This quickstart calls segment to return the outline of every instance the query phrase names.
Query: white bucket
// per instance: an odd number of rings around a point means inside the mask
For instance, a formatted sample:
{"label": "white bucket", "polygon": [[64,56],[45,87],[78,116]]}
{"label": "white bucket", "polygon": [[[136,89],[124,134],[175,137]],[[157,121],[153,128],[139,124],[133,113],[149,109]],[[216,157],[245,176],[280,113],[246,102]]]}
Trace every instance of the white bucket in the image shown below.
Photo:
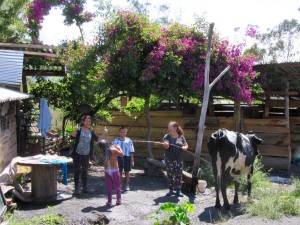
{"label": "white bucket", "polygon": [[204,193],[206,189],[207,183],[205,180],[198,180],[198,192],[200,193]]}

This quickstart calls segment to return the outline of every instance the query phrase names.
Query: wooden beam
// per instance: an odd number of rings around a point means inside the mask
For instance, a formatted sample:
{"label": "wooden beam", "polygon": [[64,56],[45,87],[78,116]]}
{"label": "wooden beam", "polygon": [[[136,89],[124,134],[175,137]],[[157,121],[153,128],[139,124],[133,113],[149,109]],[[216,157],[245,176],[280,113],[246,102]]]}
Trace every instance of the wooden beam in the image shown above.
{"label": "wooden beam", "polygon": [[288,120],[284,119],[244,119],[245,126],[246,125],[253,125],[270,126],[286,126],[289,122]]}
{"label": "wooden beam", "polygon": [[250,124],[246,125],[245,123],[245,131],[250,131],[259,132],[264,133],[262,132],[277,133],[290,133],[290,132],[289,128],[282,126],[267,126],[261,125],[263,126]]}
{"label": "wooden beam", "polygon": [[[266,100],[265,105],[269,107],[280,107],[284,108],[285,106],[285,100]],[[290,102],[289,106],[291,107],[295,107],[300,108],[300,101],[296,100],[290,100]]]}
{"label": "wooden beam", "polygon": [[55,49],[58,47],[56,46],[44,45],[28,44],[11,43],[1,43],[0,41],[0,47],[15,48],[23,48],[40,49]]}
{"label": "wooden beam", "polygon": [[289,146],[282,146],[266,145],[262,145],[258,147],[258,149],[261,155],[266,156],[286,157],[289,157],[290,153],[290,149]]}
{"label": "wooden beam", "polygon": [[37,56],[53,57],[57,57],[58,56],[54,53],[49,53],[39,52],[27,51],[23,51],[24,53],[24,55]]}
{"label": "wooden beam", "polygon": [[66,73],[63,71],[43,71],[39,70],[31,71],[24,71],[23,69],[23,75],[26,76],[66,76]]}
{"label": "wooden beam", "polygon": [[[279,95],[284,96],[285,94],[285,92],[283,91],[265,91],[266,94],[271,95]],[[287,95],[291,96],[295,96],[299,95],[299,92],[297,91],[290,91],[286,93]]]}

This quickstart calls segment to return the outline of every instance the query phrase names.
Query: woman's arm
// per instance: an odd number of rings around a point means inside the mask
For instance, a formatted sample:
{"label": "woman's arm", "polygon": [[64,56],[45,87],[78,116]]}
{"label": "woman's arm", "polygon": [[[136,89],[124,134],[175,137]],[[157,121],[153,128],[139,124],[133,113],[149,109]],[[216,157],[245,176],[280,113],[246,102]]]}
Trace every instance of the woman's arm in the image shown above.
{"label": "woman's arm", "polygon": [[187,150],[188,149],[188,145],[186,141],[182,146],[183,151],[184,150]]}
{"label": "woman's arm", "polygon": [[169,147],[169,139],[168,141],[166,137],[168,136],[166,134],[163,138],[162,143],[163,141],[163,147],[166,149],[170,148]]}
{"label": "woman's arm", "polygon": [[71,138],[74,138],[72,139],[76,138],[77,134],[77,132],[78,132],[80,128],[79,127],[75,127],[77,128],[71,133]]}
{"label": "woman's arm", "polygon": [[184,140],[184,145],[183,143],[182,148],[183,150],[187,150],[188,149],[188,145],[185,138],[183,136]]}

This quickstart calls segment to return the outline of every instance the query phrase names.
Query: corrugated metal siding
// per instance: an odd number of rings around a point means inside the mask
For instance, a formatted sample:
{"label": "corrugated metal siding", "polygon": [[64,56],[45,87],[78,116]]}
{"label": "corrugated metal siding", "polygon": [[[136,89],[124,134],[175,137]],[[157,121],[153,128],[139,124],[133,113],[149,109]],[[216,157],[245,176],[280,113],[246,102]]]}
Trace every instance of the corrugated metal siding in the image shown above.
{"label": "corrugated metal siding", "polygon": [[21,100],[31,98],[35,97],[33,95],[24,93],[17,91],[5,88],[1,88],[0,86],[0,103],[6,102],[9,101]]}
{"label": "corrugated metal siding", "polygon": [[22,81],[22,74],[23,66],[24,52],[20,51],[0,50],[0,84],[15,85],[21,85]]}

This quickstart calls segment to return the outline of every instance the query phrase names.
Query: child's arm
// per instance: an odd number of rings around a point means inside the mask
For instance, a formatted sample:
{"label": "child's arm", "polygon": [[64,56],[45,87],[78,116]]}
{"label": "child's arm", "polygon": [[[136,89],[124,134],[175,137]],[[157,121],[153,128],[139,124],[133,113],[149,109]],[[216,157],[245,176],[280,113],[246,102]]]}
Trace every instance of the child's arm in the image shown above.
{"label": "child's arm", "polygon": [[132,151],[130,158],[131,156],[131,167],[134,167],[134,153]]}
{"label": "child's arm", "polygon": [[107,131],[106,125],[102,133],[99,137],[97,137],[96,141],[99,142],[106,139],[104,138],[108,133],[108,129]]}
{"label": "child's arm", "polygon": [[114,154],[114,155],[123,157],[124,155],[124,154],[122,150],[119,145],[114,145],[110,147],[112,154]]}

